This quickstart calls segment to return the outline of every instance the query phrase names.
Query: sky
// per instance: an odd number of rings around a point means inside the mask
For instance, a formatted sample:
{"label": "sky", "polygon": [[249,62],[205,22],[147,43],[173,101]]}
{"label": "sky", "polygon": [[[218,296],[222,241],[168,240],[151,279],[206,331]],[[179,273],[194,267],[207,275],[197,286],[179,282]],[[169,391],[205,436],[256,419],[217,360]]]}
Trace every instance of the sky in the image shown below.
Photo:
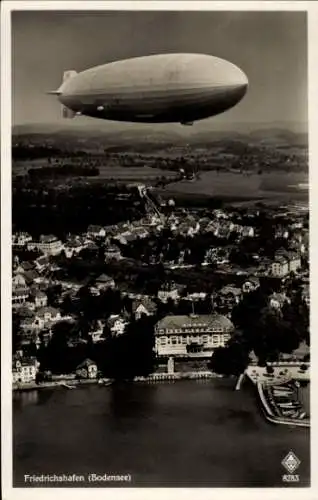
{"label": "sky", "polygon": [[[291,128],[296,123],[307,124],[307,33],[306,14],[302,12],[242,12],[236,11],[212,12],[122,11],[114,12],[38,11],[17,11],[12,13],[12,74],[13,124],[62,123],[60,105],[54,96],[45,95],[46,91],[59,88],[64,70],[73,69],[80,71],[93,66],[125,58],[161,53],[178,52],[204,53],[227,59],[242,69],[249,78],[249,88],[245,97],[237,106],[221,115],[203,121],[200,125],[207,129],[213,123],[224,129],[234,123],[271,125],[282,123]],[[96,120],[80,117],[75,120],[87,120],[88,125]]]}

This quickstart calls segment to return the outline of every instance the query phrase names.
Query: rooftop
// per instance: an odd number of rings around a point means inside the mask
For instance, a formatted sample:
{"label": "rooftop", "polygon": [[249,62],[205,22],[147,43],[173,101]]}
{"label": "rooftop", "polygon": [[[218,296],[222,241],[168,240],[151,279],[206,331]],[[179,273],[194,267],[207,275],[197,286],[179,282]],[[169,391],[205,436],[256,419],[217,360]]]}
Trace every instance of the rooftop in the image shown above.
{"label": "rooftop", "polygon": [[114,279],[109,276],[105,274],[101,274],[97,279],[96,277],[96,283],[107,283],[111,281],[114,281],[112,280]]}
{"label": "rooftop", "polygon": [[103,230],[105,229],[101,226],[97,225],[89,225],[88,228],[88,232],[94,232],[98,233]]}
{"label": "rooftop", "polygon": [[134,314],[140,305],[143,305],[148,311],[153,312],[151,311],[155,312],[157,308],[156,304],[150,299],[148,298],[145,298],[141,299],[136,299],[132,304],[132,310]]}
{"label": "rooftop", "polygon": [[87,368],[90,366],[96,366],[96,363],[92,360],[88,358],[83,361],[83,362],[78,365],[76,369]]}
{"label": "rooftop", "polygon": [[178,315],[176,316],[172,315],[167,316],[158,322],[156,326],[157,329],[177,329],[193,327],[210,328],[220,328],[224,330],[230,331],[234,329],[234,325],[226,316],[218,314],[211,314],[207,315]]}
{"label": "rooftop", "polygon": [[40,242],[43,243],[49,243],[55,241],[57,241],[57,237],[51,234],[49,235],[41,235],[40,238]]}
{"label": "rooftop", "polygon": [[50,306],[46,306],[41,308],[37,311],[36,315],[39,316],[49,313],[49,314],[57,316],[60,312],[59,309],[54,308]]}
{"label": "rooftop", "polygon": [[220,294],[225,295],[232,294],[238,296],[242,295],[241,294],[241,289],[232,285],[226,285],[220,290]]}

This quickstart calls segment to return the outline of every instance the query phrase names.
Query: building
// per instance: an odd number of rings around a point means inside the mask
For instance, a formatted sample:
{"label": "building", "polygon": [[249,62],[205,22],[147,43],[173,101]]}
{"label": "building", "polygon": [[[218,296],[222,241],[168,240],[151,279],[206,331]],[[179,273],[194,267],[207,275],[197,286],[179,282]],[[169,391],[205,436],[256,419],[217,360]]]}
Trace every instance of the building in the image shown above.
{"label": "building", "polygon": [[217,262],[218,256],[218,248],[211,248],[207,250],[204,258],[204,262],[207,263],[212,263]]}
{"label": "building", "polygon": [[144,239],[148,237],[149,237],[149,233],[145,227],[135,227],[132,231],[133,234],[140,239]]}
{"label": "building", "polygon": [[122,335],[125,331],[126,327],[129,323],[123,318],[119,315],[112,315],[108,318],[107,323],[107,325],[111,332],[112,336],[117,336]]}
{"label": "building", "polygon": [[300,255],[296,252],[289,252],[288,254],[289,268],[289,272],[296,272],[301,266],[301,260]]}
{"label": "building", "polygon": [[33,241],[27,244],[28,250],[32,250],[36,249],[43,252],[46,255],[57,255],[62,252],[63,246],[62,242],[55,236],[53,235],[41,235],[38,241]]}
{"label": "building", "polygon": [[234,329],[232,322],[225,316],[217,314],[211,314],[209,315],[191,315],[187,316],[181,315],[175,316],[171,315],[167,316],[158,322],[155,327],[155,351],[157,356],[161,357],[202,358],[210,357],[216,348],[225,346],[231,335]]}
{"label": "building", "polygon": [[90,237],[95,238],[100,237],[102,238],[106,236],[106,230],[102,226],[96,225],[90,225],[87,230],[87,236]]}
{"label": "building", "polygon": [[291,301],[290,300],[286,295],[285,293],[277,293],[275,292],[269,296],[269,304],[272,308],[277,310],[281,310],[285,304],[290,304]]}
{"label": "building", "polygon": [[43,255],[41,256],[35,260],[35,270],[40,273],[47,269],[50,265],[50,260],[48,256],[49,255]]}
{"label": "building", "polygon": [[163,302],[167,302],[169,298],[170,299],[174,301],[177,301],[180,297],[179,292],[180,294],[180,286],[173,282],[168,282],[167,284],[166,282],[158,292],[158,299]]}
{"label": "building", "polygon": [[271,272],[273,276],[278,277],[285,277],[289,272],[289,264],[288,259],[282,256],[277,256],[273,262],[272,263],[271,268]]}
{"label": "building", "polygon": [[13,361],[12,371],[13,383],[28,383],[36,381],[36,375],[38,371],[39,364],[35,358],[24,358],[16,357]]}
{"label": "building", "polygon": [[82,378],[88,378],[93,379],[97,378],[97,373],[98,371],[97,366],[95,362],[87,358],[87,359],[77,366],[76,371],[76,373],[77,377]]}
{"label": "building", "polygon": [[23,273],[35,270],[35,263],[33,262],[27,261],[23,261],[16,267],[15,272],[17,274],[23,274]]}
{"label": "building", "polygon": [[22,288],[20,289],[12,289],[12,308],[18,308],[23,306],[26,302],[29,296],[29,289],[27,288]]}
{"label": "building", "polygon": [[32,236],[25,232],[21,232],[19,233],[13,234],[12,241],[13,246],[23,247],[24,246],[28,243],[32,241]]}
{"label": "building", "polygon": [[43,291],[39,290],[35,290],[31,295],[32,301],[34,302],[35,308],[43,308],[47,306],[48,299],[46,294]]}
{"label": "building", "polygon": [[275,229],[275,233],[274,237],[278,239],[288,239],[289,237],[289,233],[288,229],[281,226],[279,226]]}
{"label": "building", "polygon": [[243,226],[242,232],[241,234],[243,238],[255,237],[255,231],[253,227],[251,226]]}
{"label": "building", "polygon": [[187,294],[184,298],[184,299],[192,302],[196,302],[205,300],[207,296],[207,293],[203,292],[194,292],[192,293],[187,293]]}
{"label": "building", "polygon": [[108,262],[114,260],[119,260],[123,257],[122,256],[120,249],[117,246],[113,245],[111,246],[107,246],[105,249],[104,255],[105,257],[105,261]]}
{"label": "building", "polygon": [[28,331],[39,331],[46,327],[63,320],[67,321],[72,318],[69,316],[62,316],[59,310],[52,307],[42,307],[33,313],[31,312],[21,319],[20,325],[23,330]]}
{"label": "building", "polygon": [[[59,310],[55,308],[49,306],[47,307],[43,307],[39,309],[36,313],[36,317],[39,318],[43,319],[44,323],[54,323],[59,321],[63,318]],[[63,319],[67,319],[65,316]]]}
{"label": "building", "polygon": [[105,340],[104,335],[104,322],[100,320],[97,320],[95,324],[92,326],[90,331],[89,332],[89,336],[90,334],[93,343],[97,343],[102,341]]}
{"label": "building", "polygon": [[15,274],[12,279],[12,307],[19,307],[21,306],[25,303],[29,296],[29,288],[26,281],[25,276],[21,274]]}
{"label": "building", "polygon": [[200,232],[202,233],[206,233],[207,231],[207,229],[211,221],[212,220],[208,217],[203,217],[198,220],[198,221],[200,228]]}
{"label": "building", "polygon": [[232,308],[240,302],[242,295],[242,289],[238,288],[233,285],[229,285],[225,286],[219,291],[218,296],[218,304],[223,307]]}
{"label": "building", "polygon": [[98,291],[104,291],[108,289],[112,289],[115,287],[115,283],[114,279],[110,277],[105,274],[101,274],[95,281],[94,286]]}
{"label": "building", "polygon": [[258,278],[251,277],[242,284],[242,292],[245,293],[249,293],[253,291],[254,291],[260,287],[260,282]]}
{"label": "building", "polygon": [[206,230],[206,232],[211,233],[215,236],[219,236],[220,227],[220,222],[218,221],[212,221],[207,225]]}
{"label": "building", "polygon": [[181,235],[186,236],[192,237],[199,232],[200,226],[198,222],[190,220],[185,220],[180,223],[175,230]]}
{"label": "building", "polygon": [[152,300],[148,298],[143,298],[145,299],[134,300],[132,304],[132,313],[133,313],[136,320],[139,320],[143,315],[150,316],[156,314],[157,310],[157,306],[156,305]]}
{"label": "building", "polygon": [[129,230],[127,230],[120,233],[113,238],[123,245],[126,245],[135,241],[136,241],[137,237],[138,236],[134,234]]}
{"label": "building", "polygon": [[15,289],[25,288],[27,287],[26,280],[23,274],[17,273],[12,278],[12,288]]}
{"label": "building", "polygon": [[72,258],[72,257],[77,255],[85,248],[83,244],[79,241],[75,239],[73,240],[69,240],[64,244],[64,248],[65,256],[68,258]]}
{"label": "building", "polygon": [[302,288],[302,298],[305,303],[308,306],[306,307],[310,307],[310,288],[308,284],[304,284]]}

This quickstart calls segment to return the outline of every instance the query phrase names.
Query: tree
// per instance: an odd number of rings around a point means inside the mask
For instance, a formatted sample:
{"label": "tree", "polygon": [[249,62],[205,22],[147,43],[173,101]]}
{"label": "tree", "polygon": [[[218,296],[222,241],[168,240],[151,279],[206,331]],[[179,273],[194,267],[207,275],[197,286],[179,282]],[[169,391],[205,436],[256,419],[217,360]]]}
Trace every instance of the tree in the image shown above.
{"label": "tree", "polygon": [[273,310],[269,307],[267,307],[262,310],[257,331],[256,330],[252,342],[255,353],[262,362],[277,360],[280,352],[290,353],[299,346],[299,338],[297,332],[290,323],[285,320],[279,312]]}
{"label": "tree", "polygon": [[105,356],[103,360],[100,360],[100,368],[104,375],[120,380],[132,379],[136,376],[146,376],[154,370],[154,355],[153,351],[154,337],[154,318],[143,316],[140,320],[134,321],[128,325],[125,333],[117,337],[110,337],[106,339],[104,352]]}
{"label": "tree", "polygon": [[261,312],[267,305],[268,301],[267,297],[260,288],[256,290],[247,294],[239,304],[233,309],[232,313],[231,318],[235,326],[243,330],[245,334],[247,339],[254,334],[255,329],[257,329]]}
{"label": "tree", "polygon": [[51,339],[41,360],[41,370],[50,370],[54,373],[64,373],[72,371],[71,361],[69,355],[69,349],[67,343],[69,336],[71,327],[70,323],[66,322],[60,322],[53,326],[53,333]]}
{"label": "tree", "polygon": [[19,349],[20,345],[21,325],[20,327],[21,322],[21,318],[13,312],[12,319],[12,352],[13,354]]}
{"label": "tree", "polygon": [[212,356],[210,363],[210,369],[215,372],[220,374],[227,375],[239,375],[244,372],[244,371],[248,365],[249,361],[248,351],[243,344],[236,342],[225,347],[221,347],[215,350]]}

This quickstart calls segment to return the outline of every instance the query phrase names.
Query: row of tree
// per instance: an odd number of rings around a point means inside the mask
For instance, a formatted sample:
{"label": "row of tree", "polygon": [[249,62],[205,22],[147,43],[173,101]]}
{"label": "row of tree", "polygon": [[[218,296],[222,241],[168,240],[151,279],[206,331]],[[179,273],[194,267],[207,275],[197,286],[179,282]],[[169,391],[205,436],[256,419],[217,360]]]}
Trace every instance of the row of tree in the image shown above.
{"label": "row of tree", "polygon": [[292,353],[303,342],[310,344],[309,323],[309,309],[301,296],[301,291],[297,291],[291,302],[283,305],[282,309],[274,309],[268,305],[268,297],[259,289],[245,296],[232,313],[232,319],[236,328],[236,333],[226,347],[216,350],[211,359],[211,369],[219,373],[238,375],[243,372],[249,362],[251,351],[255,354],[262,366],[269,361],[277,361],[281,353]]}

